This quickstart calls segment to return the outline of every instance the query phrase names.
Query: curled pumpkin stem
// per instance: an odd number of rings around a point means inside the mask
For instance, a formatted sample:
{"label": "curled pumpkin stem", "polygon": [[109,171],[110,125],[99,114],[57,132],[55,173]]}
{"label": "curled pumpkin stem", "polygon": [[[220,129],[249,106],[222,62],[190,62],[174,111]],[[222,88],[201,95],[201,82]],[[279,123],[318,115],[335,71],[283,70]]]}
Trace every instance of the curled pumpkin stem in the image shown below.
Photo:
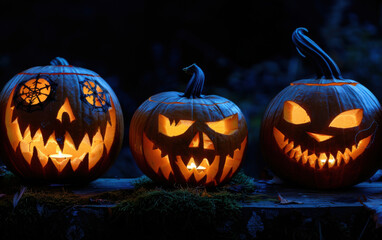
{"label": "curled pumpkin stem", "polygon": [[324,77],[328,79],[343,79],[340,71],[336,63],[312,40],[303,33],[309,31],[305,28],[297,28],[292,35],[292,40],[295,45],[297,50],[301,56],[305,58],[307,56],[311,57],[315,61],[320,72],[318,72],[318,77]]}
{"label": "curled pumpkin stem", "polygon": [[192,98],[200,98],[203,88],[204,84],[205,76],[202,70],[195,64],[193,64],[188,67],[182,69],[186,72],[186,73],[192,75],[192,76],[186,87],[185,93],[184,93],[183,97]]}

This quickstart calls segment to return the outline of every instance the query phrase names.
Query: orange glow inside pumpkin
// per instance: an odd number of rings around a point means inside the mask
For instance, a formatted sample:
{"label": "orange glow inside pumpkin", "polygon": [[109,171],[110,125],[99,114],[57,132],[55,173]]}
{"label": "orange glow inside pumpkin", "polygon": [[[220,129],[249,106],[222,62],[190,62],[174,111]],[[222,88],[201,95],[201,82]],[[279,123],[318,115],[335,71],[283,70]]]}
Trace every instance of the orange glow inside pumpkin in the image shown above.
{"label": "orange glow inside pumpkin", "polygon": [[69,116],[70,122],[74,121],[75,119],[75,117],[71,108],[70,105],[68,98],[67,97],[64,103],[59,110],[56,117],[61,123],[62,121],[62,115],[63,113],[67,113]]}
{"label": "orange glow inside pumpkin", "polygon": [[[211,139],[204,133],[202,134],[203,138],[203,147],[204,149],[215,150],[214,145]],[[196,134],[193,138],[189,145],[190,148],[195,148],[199,147],[200,142],[199,133],[196,133]]]}
{"label": "orange glow inside pumpkin", "polygon": [[212,122],[206,122],[207,125],[213,130],[221,134],[227,135],[231,135],[235,133],[238,129],[238,114],[235,114],[228,117],[218,121]]}
{"label": "orange glow inside pumpkin", "polygon": [[20,87],[19,92],[19,96],[24,100],[24,104],[27,105],[35,105],[44,102],[48,97],[51,91],[50,84],[47,80],[40,78],[38,79],[32,79],[26,82]]}
{"label": "orange glow inside pumpkin", "polygon": [[329,127],[340,128],[350,128],[359,126],[362,120],[363,116],[363,110],[361,109],[351,109],[353,110],[348,110],[341,113],[334,118],[330,124]]}
{"label": "orange glow inside pumpkin", "polygon": [[317,141],[320,142],[322,142],[330,139],[334,136],[328,135],[315,133],[309,132],[307,132],[307,134]]}
{"label": "orange glow inside pumpkin", "polygon": [[303,108],[298,104],[292,101],[287,101],[285,102],[284,103],[283,116],[285,120],[286,121],[293,124],[303,124],[308,123],[311,121],[309,116],[305,110],[304,108]]}
{"label": "orange glow inside pumpkin", "polygon": [[177,136],[178,136],[186,132],[191,126],[195,121],[187,120],[179,120],[177,124],[175,121],[170,122],[170,119],[169,119],[165,116],[159,113],[158,118],[158,131],[163,134],[170,137]]}
{"label": "orange glow inside pumpkin", "polygon": [[190,148],[194,148],[199,147],[200,141],[199,137],[199,133],[196,133],[196,134],[193,138],[190,144],[189,145]]}
{"label": "orange glow inside pumpkin", "polygon": [[[18,122],[18,117],[12,122],[12,115],[15,107],[11,105],[14,93],[12,92],[7,104],[7,110],[5,116],[5,122],[7,130],[7,134],[11,145],[15,153],[19,145],[21,153],[25,160],[30,164],[33,156],[33,149],[36,148],[38,157],[42,166],[45,167],[50,158],[60,173],[69,161],[74,172],[87,154],[88,156],[88,170],[92,169],[98,162],[101,158],[105,147],[108,154],[113,143],[116,129],[116,115],[113,101],[111,101],[111,106],[109,109],[110,120],[107,124],[104,136],[102,136],[100,127],[91,141],[87,132],[84,136],[77,149],[69,132],[65,131],[65,138],[63,146],[61,150],[55,138],[55,131],[50,135],[45,145],[43,139],[41,129],[38,129],[32,137],[29,125],[23,133],[21,133]],[[57,119],[61,121],[62,115],[65,111],[69,115],[70,121],[74,121],[75,118],[67,98],[57,114]],[[60,153],[70,157],[64,158],[58,157]],[[41,113],[45,115],[50,113]]]}
{"label": "orange glow inside pumpkin", "polygon": [[106,105],[106,96],[105,94],[99,85],[92,81],[85,81],[82,89],[84,94],[86,97],[85,98],[92,106],[101,107]]}
{"label": "orange glow inside pumpkin", "polygon": [[[199,165],[199,166],[196,165],[194,157],[190,158],[187,164],[184,164],[181,156],[177,155],[175,163],[176,164],[185,180],[188,181],[193,174],[196,181],[199,181],[206,177],[206,185],[212,182],[216,183],[218,179],[215,178],[219,170],[219,164],[221,160],[219,155],[216,155],[211,165],[205,157]],[[162,156],[162,153],[160,149],[156,147],[154,147],[154,143],[147,138],[146,134],[143,134],[143,152],[147,163],[154,172],[157,173],[161,172],[168,181],[170,174],[174,174],[170,163],[168,155]],[[219,180],[222,181],[228,177],[232,177],[232,176],[236,171],[239,167],[242,160],[247,141],[247,136],[241,144],[239,148],[235,149],[232,157],[227,155],[225,159],[225,163],[223,167],[222,174]]]}
{"label": "orange glow inside pumpkin", "polygon": [[329,168],[336,166],[340,166],[343,161],[344,164],[348,164],[350,160],[356,160],[358,156],[362,154],[365,150],[369,144],[371,140],[371,135],[361,140],[357,144],[353,144],[350,148],[346,148],[343,150],[338,150],[335,158],[331,153],[328,157],[326,153],[316,153],[312,149],[313,153],[309,155],[308,149],[304,149],[299,145],[295,146],[294,141],[284,137],[286,136],[274,126],[273,131],[274,137],[278,146],[284,153],[287,156],[293,161],[298,162],[305,164],[308,162],[310,167],[322,169],[327,162]]}

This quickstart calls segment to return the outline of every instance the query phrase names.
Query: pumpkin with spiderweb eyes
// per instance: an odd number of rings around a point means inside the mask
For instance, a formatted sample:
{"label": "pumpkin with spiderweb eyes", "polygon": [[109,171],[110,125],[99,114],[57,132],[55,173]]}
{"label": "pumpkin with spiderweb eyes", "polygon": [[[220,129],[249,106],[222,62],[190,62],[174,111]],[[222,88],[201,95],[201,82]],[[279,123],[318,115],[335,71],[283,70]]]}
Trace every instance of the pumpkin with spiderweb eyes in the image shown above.
{"label": "pumpkin with spiderweb eyes", "polygon": [[4,162],[15,174],[27,179],[44,180],[51,182],[71,182],[75,183],[92,180],[98,177],[106,171],[117,156],[121,145],[123,134],[123,123],[121,109],[117,98],[108,84],[97,74],[89,70],[69,65],[65,59],[57,58],[52,61],[50,66],[36,67],[29,69],[18,74],[7,83],[0,96],[0,119],[3,147],[5,153]]}
{"label": "pumpkin with spiderweb eyes", "polygon": [[317,64],[317,69],[321,70],[317,78],[305,79],[293,82],[272,99],[265,112],[261,128],[261,143],[264,156],[273,172],[283,179],[304,186],[316,188],[339,188],[353,185],[365,180],[375,173],[380,163],[379,152],[379,146],[381,135],[381,106],[376,98],[368,89],[358,82],[348,79],[343,79],[339,69],[333,60],[314,42],[304,34],[307,30],[299,27],[292,35],[292,39],[296,46],[299,53],[304,57],[311,57]]}

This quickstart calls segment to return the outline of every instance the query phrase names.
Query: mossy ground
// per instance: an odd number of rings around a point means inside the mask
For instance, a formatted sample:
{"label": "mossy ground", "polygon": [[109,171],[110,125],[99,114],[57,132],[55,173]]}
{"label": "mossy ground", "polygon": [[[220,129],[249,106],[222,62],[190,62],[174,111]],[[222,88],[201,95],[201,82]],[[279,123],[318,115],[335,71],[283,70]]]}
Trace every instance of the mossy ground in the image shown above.
{"label": "mossy ground", "polygon": [[135,189],[112,191],[90,195],[78,195],[71,192],[71,188],[67,186],[29,185],[15,208],[13,204],[14,195],[26,184],[7,171],[3,171],[0,175],[0,192],[5,194],[0,200],[0,232],[5,232],[8,240],[15,236],[20,237],[27,233],[31,236],[35,233],[48,237],[59,232],[62,236],[66,233],[61,229],[66,229],[69,222],[66,215],[67,209],[77,206],[103,204],[107,203],[114,205],[111,209],[109,230],[115,229],[109,232],[119,233],[121,229],[129,233],[135,233],[147,238],[166,239],[204,239],[208,237],[218,237],[224,239],[232,239],[238,237],[237,232],[246,225],[239,224],[241,203],[250,197],[254,201],[270,197],[259,194],[252,194],[257,187],[253,179],[240,172],[226,185],[214,188],[174,186],[167,186],[158,184],[145,177],[138,178],[134,183]]}

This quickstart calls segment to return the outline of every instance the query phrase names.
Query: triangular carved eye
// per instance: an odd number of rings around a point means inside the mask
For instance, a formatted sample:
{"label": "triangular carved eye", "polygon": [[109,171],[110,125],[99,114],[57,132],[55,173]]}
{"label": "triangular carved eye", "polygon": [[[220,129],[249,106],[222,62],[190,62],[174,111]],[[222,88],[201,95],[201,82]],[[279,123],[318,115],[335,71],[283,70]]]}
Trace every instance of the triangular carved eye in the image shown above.
{"label": "triangular carved eye", "polygon": [[290,123],[297,125],[302,124],[309,123],[311,120],[304,108],[303,108],[298,104],[292,101],[286,101],[284,104],[283,114],[284,120]]}
{"label": "triangular carved eye", "polygon": [[206,122],[207,125],[213,130],[218,133],[226,135],[230,135],[234,133],[238,130],[238,114],[234,114],[221,120],[213,122]]}
{"label": "triangular carved eye", "polygon": [[363,116],[363,110],[361,109],[351,109],[353,110],[348,110],[341,113],[334,118],[330,124],[329,127],[340,128],[344,129],[347,128],[351,128],[359,126],[362,120]]}
{"label": "triangular carved eye", "polygon": [[195,121],[189,120],[179,120],[177,124],[175,121],[171,122],[170,123],[170,119],[165,116],[159,113],[158,118],[158,132],[170,137],[178,136],[186,132],[191,126]]}

